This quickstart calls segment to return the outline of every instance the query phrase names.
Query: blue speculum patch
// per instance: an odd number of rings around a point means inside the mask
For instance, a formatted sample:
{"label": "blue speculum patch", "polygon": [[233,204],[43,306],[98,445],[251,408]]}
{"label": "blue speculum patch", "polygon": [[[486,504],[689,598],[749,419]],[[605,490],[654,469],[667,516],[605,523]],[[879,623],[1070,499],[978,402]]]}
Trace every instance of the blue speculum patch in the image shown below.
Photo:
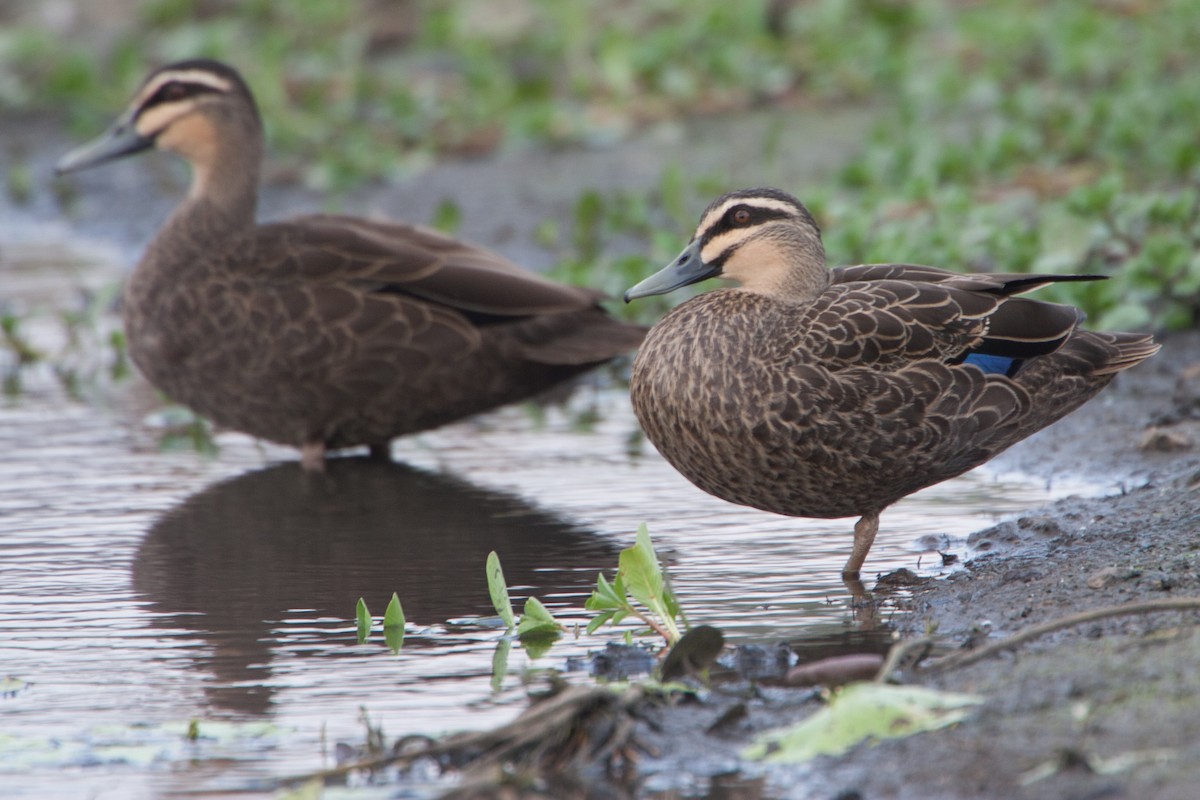
{"label": "blue speculum patch", "polygon": [[972,353],[965,358],[963,363],[975,365],[988,374],[1001,374],[1011,376],[1021,364],[1020,360],[1009,357],[976,353]]}

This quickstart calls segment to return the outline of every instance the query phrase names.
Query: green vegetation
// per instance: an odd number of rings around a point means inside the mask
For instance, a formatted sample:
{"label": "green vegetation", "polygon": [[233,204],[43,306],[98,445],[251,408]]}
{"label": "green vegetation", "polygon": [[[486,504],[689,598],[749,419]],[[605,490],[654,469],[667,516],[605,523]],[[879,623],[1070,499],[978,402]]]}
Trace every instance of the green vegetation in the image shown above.
{"label": "green vegetation", "polygon": [[21,329],[21,319],[12,313],[2,313],[0,317],[0,354],[6,355],[2,377],[3,394],[10,396],[20,395],[21,391],[21,374],[23,369],[41,361],[45,356],[31,344]]}
{"label": "green vegetation", "polygon": [[678,622],[682,617],[682,611],[663,573],[646,525],[642,523],[638,530],[635,544],[619,553],[618,572],[610,584],[602,574],[598,575],[596,588],[586,604],[588,610],[601,612],[588,624],[587,632],[592,633],[607,623],[615,625],[627,617],[633,616],[641,620],[670,644],[678,642],[681,636]]}
{"label": "green vegetation", "polygon": [[[63,30],[42,25],[32,12],[0,31],[0,114],[55,110],[83,137],[103,128],[150,66],[183,57],[212,56],[235,62],[255,89],[266,121],[272,158],[267,177],[341,192],[370,179],[399,177],[441,156],[489,154],[505,148],[607,145],[653,123],[707,115],[800,110],[814,117],[837,105],[873,108],[877,120],[847,164],[829,164],[826,179],[782,187],[800,195],[822,223],[831,262],[912,261],[967,270],[1094,272],[1112,281],[1050,287],[1039,296],[1082,305],[1094,327],[1180,329],[1195,326],[1200,298],[1200,72],[1191,68],[1194,42],[1200,39],[1200,5],[1182,0],[981,3],[824,0],[757,0],[732,6],[720,0],[656,0],[635,4],[525,0],[364,4],[128,0],[132,12],[106,24],[105,35],[77,35],[62,48]],[[555,277],[597,287],[615,296],[678,253],[705,203],[732,185],[720,169],[701,175],[688,165],[686,144],[675,163],[664,163],[654,187],[602,192],[580,185],[571,214],[541,223],[535,236],[558,260]],[[779,125],[771,135],[729,142],[729,161],[766,182],[804,148],[803,129]],[[686,293],[623,307],[617,312],[652,321]],[[9,197],[21,203],[31,187],[19,159],[7,173]],[[460,223],[459,208],[445,201],[429,210],[434,224],[452,232]],[[20,359],[8,342],[7,385]]]}
{"label": "green vegetation", "polygon": [[[1056,271],[1107,274],[1109,282],[1050,288],[1040,296],[1083,306],[1095,327],[1180,329],[1195,326],[1200,292],[1200,74],[1186,68],[1191,44],[1200,34],[1200,6],[1183,2],[962,4],[928,2],[867,20],[841,56],[861,57],[860,38],[875,41],[871,25],[891,31],[887,75],[876,75],[857,96],[881,104],[879,118],[857,155],[822,184],[784,187],[800,195],[821,222],[831,263],[924,262],[969,271]],[[576,255],[564,260],[560,275],[614,292],[660,267],[681,248],[700,210],[720,189],[733,188],[712,175],[685,187],[669,165],[660,188],[644,197],[582,195],[575,214]],[[806,31],[846,4],[828,2],[794,9],[788,19]],[[823,85],[816,74],[843,75],[838,55],[829,55],[802,87],[808,93]],[[607,257],[609,241],[632,237],[643,242],[641,255]],[[663,310],[658,306],[640,313],[652,320]],[[785,136],[779,148],[803,147]]]}
{"label": "green vegetation", "polygon": [[[647,626],[646,632],[660,635],[668,646],[677,644],[681,637],[680,625],[686,626],[686,621],[655,553],[647,528],[643,523],[637,532],[635,544],[621,551],[618,561],[618,571],[611,582],[598,574],[596,588],[586,604],[587,610],[599,612],[587,626],[586,633],[591,634],[606,624],[616,625],[628,617],[636,618]],[[498,643],[493,662],[493,685],[498,689],[506,668],[513,635],[531,658],[537,658],[546,653],[554,642],[570,629],[556,619],[537,597],[527,597],[519,619],[514,613],[499,556],[493,551],[488,556],[485,567],[487,588],[494,607],[507,633]],[[394,592],[382,621],[385,643],[393,653],[398,653],[403,643],[405,619],[398,596]],[[360,597],[355,607],[356,639],[359,644],[367,643],[375,624],[364,599]],[[632,642],[633,630],[626,630],[626,642]]]}
{"label": "green vegetation", "polygon": [[1200,278],[1200,138],[1200,75],[1185,66],[1186,54],[1200,32],[1200,7],[1186,2],[1055,4],[972,4],[943,15],[934,46],[913,48],[894,112],[880,122],[861,155],[843,168],[840,183],[817,208],[826,224],[828,251],[847,261],[917,260],[968,269],[1091,272],[1113,275],[1112,281],[1057,292],[1060,298],[1082,304],[1099,327],[1186,327],[1195,324]]}
{"label": "green vegetation", "polygon": [[[498,553],[491,551],[486,562],[487,587],[493,606],[509,634],[515,633],[530,658],[537,658],[544,654],[566,629],[536,597],[527,598],[519,620],[515,617]],[[498,644],[493,661],[493,688],[498,690],[507,667],[507,659],[512,641],[506,636]]]}
{"label": "green vegetation", "polygon": [[[398,595],[394,592],[385,610],[382,623],[385,644],[393,654],[398,654],[403,645],[406,619]],[[356,637],[359,644],[367,643],[374,625],[373,619],[370,614],[364,598],[360,597],[356,605]]]}
{"label": "green vegetation", "polygon": [[[600,612],[587,624],[586,633],[591,634],[606,624],[616,625],[628,617],[639,619],[653,632],[661,636],[669,646],[680,640],[680,622],[686,625],[682,612],[659,562],[646,525],[642,524],[637,531],[635,544],[620,551],[618,562],[618,571],[610,583],[601,573],[597,577],[597,585],[586,605],[587,610]],[[518,637],[525,645],[530,640],[556,638],[565,629],[535,596],[528,598],[519,621],[515,620],[498,555],[493,551],[487,559],[487,579],[490,596],[499,616],[510,632],[515,628]]]}
{"label": "green vegetation", "polygon": [[516,627],[516,621],[501,564],[497,553],[493,551],[488,554],[486,562],[487,583],[492,604],[501,620],[510,631]]}
{"label": "green vegetation", "polygon": [[[151,65],[201,55],[236,62],[258,94],[275,151],[313,185],[342,188],[366,177],[392,174],[432,153],[477,154],[514,140],[560,143],[612,141],[647,121],[733,110],[813,94],[828,98],[863,97],[893,72],[894,38],[902,36],[911,14],[871,3],[865,14],[854,3],[824,2],[811,14],[764,0],[732,5],[713,0],[685,4],[668,0],[616,5],[597,0],[563,4],[554,0],[443,3],[430,0],[401,4],[331,3],[323,1],[214,3],[197,0],[143,0],[112,38],[97,36],[66,49],[58,44],[61,32],[30,24],[0,33],[0,108],[67,108],[78,129],[90,133],[106,122]],[[839,42],[860,33],[865,47],[849,53]]]}

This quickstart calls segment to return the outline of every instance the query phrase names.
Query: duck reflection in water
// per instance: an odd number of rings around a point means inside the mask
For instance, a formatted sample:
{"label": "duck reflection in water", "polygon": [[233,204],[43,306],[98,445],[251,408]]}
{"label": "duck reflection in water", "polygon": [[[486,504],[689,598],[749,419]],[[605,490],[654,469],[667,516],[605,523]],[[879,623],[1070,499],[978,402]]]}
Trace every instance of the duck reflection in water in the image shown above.
{"label": "duck reflection in water", "polygon": [[[265,669],[279,646],[277,628],[295,609],[306,609],[305,616],[351,619],[358,596],[364,597],[373,611],[380,614],[394,590],[400,595],[408,620],[425,626],[468,615],[494,615],[486,584],[484,564],[491,549],[500,553],[508,585],[531,585],[539,596],[588,595],[598,572],[616,564],[618,549],[590,532],[512,495],[484,489],[457,478],[378,460],[348,458],[329,461],[327,474],[305,473],[297,463],[282,464],[214,484],[164,514],[148,532],[133,562],[133,586],[148,602],[155,627],[195,630],[211,648],[211,655],[196,664],[216,677],[207,690],[217,706],[246,713],[265,713],[272,702]],[[316,654],[327,657],[340,651],[332,646]]]}

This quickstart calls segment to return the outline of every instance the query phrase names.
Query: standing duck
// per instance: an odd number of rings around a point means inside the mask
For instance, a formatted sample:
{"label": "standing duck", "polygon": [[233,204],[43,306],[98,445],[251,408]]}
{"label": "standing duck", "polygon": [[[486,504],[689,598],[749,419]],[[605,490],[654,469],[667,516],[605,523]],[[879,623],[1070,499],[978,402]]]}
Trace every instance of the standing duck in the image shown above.
{"label": "standing duck", "polygon": [[599,305],[600,293],[548,281],[490,252],[421,227],[334,215],[309,215],[269,224],[256,224],[256,204],[264,137],[253,94],[233,68],[212,60],[189,60],[164,66],[147,77],[123,114],[103,136],[63,157],[57,168],[63,174],[154,148],[178,154],[193,167],[190,191],[151,243],[126,285],[123,308],[129,353],[141,372],[163,393],[222,426],[301,449],[303,465],[320,470],[327,450],[367,444],[375,456],[386,455],[391,438],[432,428],[536,394],[638,346],[645,329],[611,319]]}
{"label": "standing duck", "polygon": [[645,433],[669,462],[699,488],[727,501],[790,516],[829,518],[859,516],[843,578],[855,581],[876,535],[881,511],[912,492],[966,472],[1082,405],[1121,372],[1152,356],[1160,347],[1146,334],[1083,331],[1081,310],[1014,296],[1053,282],[1098,279],[1094,276],[1014,274],[965,275],[924,266],[890,264],[827,268],[819,228],[802,202],[776,189],[747,189],[722,195],[705,210],[691,242],[674,262],[625,293],[626,302],[719,276],[741,284],[704,293],[677,306],[652,328],[635,359],[631,377],[632,404]]}

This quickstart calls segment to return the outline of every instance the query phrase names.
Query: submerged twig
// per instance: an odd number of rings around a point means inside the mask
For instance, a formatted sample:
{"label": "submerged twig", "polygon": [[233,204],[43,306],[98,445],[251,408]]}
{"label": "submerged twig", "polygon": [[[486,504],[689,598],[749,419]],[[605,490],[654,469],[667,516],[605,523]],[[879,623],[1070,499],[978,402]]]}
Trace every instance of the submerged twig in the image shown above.
{"label": "submerged twig", "polygon": [[1026,628],[1004,639],[990,643],[973,650],[954,653],[935,660],[926,665],[925,670],[942,670],[969,665],[1003,651],[1010,650],[1048,633],[1075,625],[1112,617],[1176,610],[1200,610],[1200,598],[1173,598],[1167,599],[1135,602],[1116,606],[1109,606],[1077,613]]}
{"label": "submerged twig", "polygon": [[389,767],[406,767],[423,758],[448,759],[475,774],[496,766],[517,762],[526,769],[562,770],[579,761],[589,762],[600,761],[620,752],[632,743],[633,724],[628,711],[643,695],[640,689],[632,688],[620,693],[605,687],[568,687],[557,694],[533,705],[510,723],[488,731],[459,734],[402,752],[364,758],[329,769],[290,777],[280,781],[283,786],[341,777],[357,771],[374,771]]}

